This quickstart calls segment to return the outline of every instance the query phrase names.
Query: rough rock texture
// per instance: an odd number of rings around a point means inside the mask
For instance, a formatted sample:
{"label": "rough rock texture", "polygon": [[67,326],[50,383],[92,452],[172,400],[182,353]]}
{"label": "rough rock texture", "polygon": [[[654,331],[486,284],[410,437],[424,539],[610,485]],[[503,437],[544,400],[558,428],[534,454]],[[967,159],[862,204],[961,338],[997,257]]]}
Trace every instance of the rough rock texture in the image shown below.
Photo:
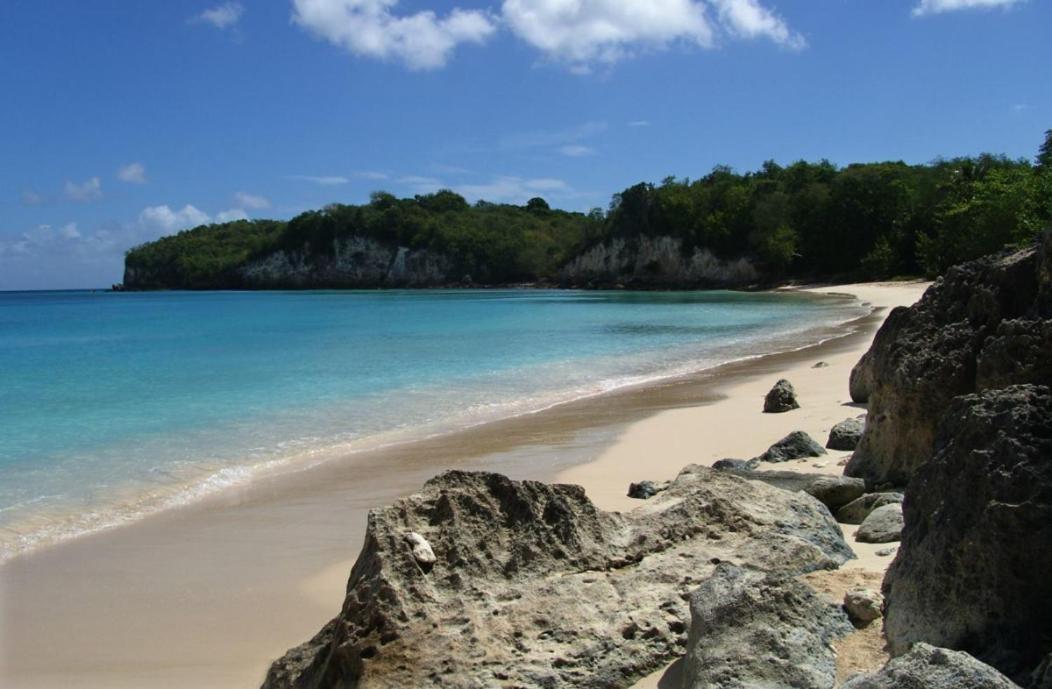
{"label": "rough rock texture", "polygon": [[801,431],[794,431],[774,444],[765,452],[757,458],[763,462],[782,462],[811,457],[817,457],[827,454],[825,449],[805,432]]}
{"label": "rough rock texture", "polygon": [[842,685],[842,689],[1019,689],[1017,685],[996,670],[965,653],[934,647],[924,643],[918,643],[908,653],[892,660],[879,672],[867,675],[856,676]]}
{"label": "rough rock texture", "polygon": [[759,466],[760,462],[757,458],[747,460],[728,458],[718,460],[712,464],[712,468],[716,470],[727,470],[750,471]]}
{"label": "rough rock texture", "polygon": [[665,490],[669,487],[670,482],[656,482],[648,480],[630,484],[627,495],[631,498],[646,500]]}
{"label": "rough rock texture", "polygon": [[843,451],[851,451],[856,449],[864,430],[865,424],[865,414],[860,417],[845,419],[832,427],[825,448]]}
{"label": "rough rock texture", "polygon": [[817,475],[803,490],[817,499],[829,508],[831,512],[835,513],[840,509],[863,495],[865,488],[864,481],[850,477]]}
{"label": "rough rock texture", "polygon": [[1051,238],[1046,235],[1043,246],[1002,254],[953,267],[927,291],[915,306],[894,309],[876,335],[873,345],[857,366],[870,389],[869,410],[865,431],[845,473],[879,484],[905,485],[920,465],[931,457],[936,425],[951,398],[961,395],[1016,383],[1052,384],[1052,331]]}
{"label": "rough rock texture", "polygon": [[880,618],[882,614],[883,596],[878,592],[868,589],[854,589],[845,594],[843,606],[852,622],[863,625]]}
{"label": "rough rock texture", "polygon": [[[501,687],[600,688],[625,687],[684,653],[688,623],[687,597],[721,560],[788,575],[836,566],[853,556],[830,515],[816,500],[699,466],[689,466],[663,492],[626,514],[602,512],[593,506],[580,487],[513,481],[496,474],[449,471],[429,481],[420,493],[370,513],[364,547],[352,571],[342,611],[314,637],[273,664],[264,685],[267,689],[342,687]],[[404,535],[414,531],[430,544],[437,559],[429,573],[419,566]]]}
{"label": "rough rock texture", "polygon": [[720,259],[706,249],[699,248],[688,254],[683,251],[681,239],[667,236],[652,237],[641,236],[629,240],[618,238],[593,247],[570,261],[560,272],[560,282],[566,286],[600,286],[620,285],[644,287],[651,286],[676,286],[741,287],[756,283],[760,276],[752,260],[743,257],[727,260]]}
{"label": "rough rock texture", "polygon": [[874,387],[873,355],[871,349],[865,353],[851,371],[849,381],[849,393],[853,402],[863,404],[867,403]]}
{"label": "rough rock texture", "polygon": [[906,490],[904,531],[900,550],[884,582],[887,638],[893,654],[903,653],[915,640],[966,651],[1020,682],[1052,651],[1052,501],[1052,391],[1048,387],[1023,385],[961,397],[953,401],[940,426],[933,458],[922,466]]}
{"label": "rough rock texture", "polygon": [[846,504],[836,511],[836,518],[839,523],[850,524],[861,524],[872,511],[882,506],[903,501],[903,494],[895,492],[883,492],[879,493],[870,493],[862,496]]}
{"label": "rough rock texture", "polygon": [[805,583],[783,576],[772,576],[724,563],[690,596],[691,622],[687,653],[684,662],[684,689],[750,689],[754,687],[796,689],[829,689],[836,679],[835,655],[830,643],[836,638],[854,630],[843,611],[823,600]]}
{"label": "rough rock texture", "polygon": [[793,385],[787,380],[781,378],[766,395],[763,409],[764,413],[783,413],[800,408]]}
{"label": "rough rock texture", "polygon": [[904,522],[902,503],[890,503],[875,509],[863,520],[856,533],[855,540],[864,543],[885,543],[900,541]]}

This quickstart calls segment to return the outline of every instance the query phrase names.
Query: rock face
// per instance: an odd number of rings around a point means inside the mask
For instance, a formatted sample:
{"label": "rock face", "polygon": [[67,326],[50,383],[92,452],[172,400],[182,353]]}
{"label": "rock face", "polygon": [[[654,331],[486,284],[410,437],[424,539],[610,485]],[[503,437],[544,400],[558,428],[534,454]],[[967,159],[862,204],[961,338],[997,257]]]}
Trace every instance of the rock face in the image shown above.
{"label": "rock face", "polygon": [[646,500],[667,489],[670,482],[656,482],[648,480],[630,484],[627,495],[631,498]]}
{"label": "rock face", "polygon": [[629,240],[618,238],[593,247],[570,261],[560,272],[560,282],[565,286],[603,286],[620,285],[641,287],[668,286],[740,287],[755,284],[761,275],[751,260],[743,257],[727,260],[720,259],[706,249],[699,248],[688,254],[683,251],[682,239],[665,236],[651,237],[643,235]]}
{"label": "rock face", "polygon": [[[581,487],[512,481],[494,473],[448,472],[429,481],[420,493],[370,513],[364,547],[351,573],[342,611],[315,636],[273,664],[264,685],[267,689],[428,687],[469,688],[495,686],[569,688],[625,687],[682,654],[687,643],[689,593],[713,573],[716,562],[729,560],[784,576],[836,566],[853,556],[834,521],[822,505],[805,494],[790,493],[703,467],[687,467],[666,490],[627,514],[601,512],[587,499]],[[429,570],[422,566],[406,537],[415,532],[430,545],[436,560]]]}
{"label": "rock face", "polygon": [[921,467],[906,491],[904,539],[884,583],[887,640],[893,654],[903,653],[914,642],[921,641],[966,651],[1025,685],[1027,676],[1052,650],[1052,486],[1052,391],[1048,387],[1023,385],[961,397],[953,402],[940,425],[933,458]]}
{"label": "rock face", "polygon": [[849,380],[849,392],[852,402],[866,404],[874,387],[873,356],[871,348],[852,369]]}
{"label": "rock face", "polygon": [[1017,383],[1052,384],[1052,284],[1051,239],[1046,235],[1043,246],[998,255],[953,267],[925,293],[916,306],[894,309],[876,335],[873,345],[853,372],[852,393],[868,391],[869,411],[865,431],[845,473],[879,484],[905,485],[920,465],[931,457],[937,422],[953,397]]}
{"label": "rock face", "polygon": [[895,542],[900,540],[904,522],[902,505],[898,503],[890,503],[875,509],[863,520],[856,533],[856,541],[864,543],[884,543]]}
{"label": "rock face", "polygon": [[824,448],[805,432],[801,431],[794,431],[774,444],[765,452],[757,458],[763,462],[782,462],[811,457],[817,457],[827,454]]}
{"label": "rock face", "polygon": [[810,689],[829,689],[836,679],[835,657],[830,642],[853,630],[846,616],[839,608],[823,601],[806,585],[789,577],[766,575],[724,563],[690,596],[691,626],[685,663],[683,689],[744,689],[755,687]]}
{"label": "rock face", "polygon": [[788,380],[783,379],[778,381],[766,395],[763,409],[764,413],[784,413],[799,408],[799,405],[794,387]]}
{"label": "rock face", "polygon": [[872,511],[882,506],[903,501],[903,494],[895,492],[883,492],[866,494],[842,506],[836,513],[838,523],[853,524],[861,524]]}
{"label": "rock face", "polygon": [[855,450],[860,440],[864,430],[865,425],[864,416],[846,419],[834,425],[830,432],[829,437],[826,444],[826,448],[835,450],[846,451],[850,451]]}
{"label": "rock face", "polygon": [[906,654],[891,660],[880,672],[853,677],[842,685],[842,689],[1020,689],[1017,685],[993,668],[980,662],[966,653],[949,650],[919,643]]}

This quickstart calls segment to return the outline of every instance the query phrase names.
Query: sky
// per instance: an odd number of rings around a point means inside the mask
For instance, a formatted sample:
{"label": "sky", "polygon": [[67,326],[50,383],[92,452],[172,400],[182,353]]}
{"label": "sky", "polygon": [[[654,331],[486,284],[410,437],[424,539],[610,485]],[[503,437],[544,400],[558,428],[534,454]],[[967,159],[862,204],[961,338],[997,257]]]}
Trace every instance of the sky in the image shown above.
{"label": "sky", "polygon": [[124,252],[132,246],[203,223],[242,218],[286,218],[331,202],[361,203],[376,189],[407,196],[449,187],[471,200],[520,203],[539,195],[554,206],[574,210],[606,207],[612,194],[638,182],[704,175],[718,164],[751,171],[766,161],[829,160],[838,165],[891,159],[923,164],[936,158],[991,152],[1031,159],[1052,121],[1052,0],[458,0],[452,3],[415,0],[3,0],[0,9],[0,290],[106,287],[121,280]]}

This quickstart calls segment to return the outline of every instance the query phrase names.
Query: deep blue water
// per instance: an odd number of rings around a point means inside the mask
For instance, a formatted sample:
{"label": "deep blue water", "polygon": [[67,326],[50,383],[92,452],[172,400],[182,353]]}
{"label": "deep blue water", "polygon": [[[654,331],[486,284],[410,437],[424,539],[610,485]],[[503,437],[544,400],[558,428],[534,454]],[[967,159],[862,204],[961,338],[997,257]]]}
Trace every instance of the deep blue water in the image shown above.
{"label": "deep blue water", "polygon": [[445,291],[202,293],[0,293],[0,557],[39,541],[105,526],[248,478],[259,468],[326,457],[430,433],[445,432],[658,377],[696,370],[780,346],[786,335],[860,316],[860,306],[844,301],[803,296],[720,292],[658,293],[491,290]]}

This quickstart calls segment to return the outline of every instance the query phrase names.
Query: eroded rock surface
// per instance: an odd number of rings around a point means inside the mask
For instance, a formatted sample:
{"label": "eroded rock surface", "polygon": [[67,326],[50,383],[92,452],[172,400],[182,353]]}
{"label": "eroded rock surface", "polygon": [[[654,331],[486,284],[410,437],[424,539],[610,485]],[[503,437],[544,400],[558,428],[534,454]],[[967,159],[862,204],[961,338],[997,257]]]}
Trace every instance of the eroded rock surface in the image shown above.
{"label": "eroded rock surface", "polygon": [[834,639],[854,631],[846,615],[840,608],[823,600],[806,584],[783,575],[767,575],[725,563],[717,566],[715,570],[690,597],[691,623],[687,654],[684,661],[684,689],[750,689],[755,687],[795,689],[829,689],[836,679],[835,655],[831,645]]}
{"label": "eroded rock surface", "polygon": [[842,685],[842,689],[1020,689],[1017,685],[995,669],[977,660],[966,653],[931,646],[920,642],[906,654],[891,660],[880,672],[853,677]]}
{"label": "eroded rock surface", "polygon": [[850,451],[856,449],[864,430],[865,424],[865,415],[859,417],[846,419],[834,425],[830,432],[825,448],[836,450],[845,451]]}
{"label": "eroded rock surface", "polygon": [[[686,468],[666,490],[625,514],[600,512],[579,487],[515,481],[490,473],[447,472],[429,481],[420,493],[370,513],[364,547],[351,573],[343,610],[311,640],[292,650],[272,665],[264,685],[267,689],[435,687],[460,688],[492,687],[623,688],[682,654],[687,640],[689,595],[724,560],[786,576],[838,565],[853,556],[833,519],[822,505],[806,494],[790,493],[696,465]],[[429,572],[419,564],[405,535],[416,533],[429,544],[436,558]]]}
{"label": "eroded rock surface", "polygon": [[874,509],[861,523],[856,533],[856,542],[877,544],[895,542],[900,540],[904,522],[902,504],[893,502]]}
{"label": "eroded rock surface", "polygon": [[861,524],[872,511],[882,506],[903,501],[903,494],[896,492],[879,492],[866,494],[846,504],[836,511],[837,522],[848,524]]}
{"label": "eroded rock surface", "polygon": [[785,379],[780,379],[767,394],[765,398],[763,410],[766,413],[784,413],[799,408],[799,404],[794,387],[791,382]]}
{"label": "eroded rock surface", "polygon": [[763,462],[784,462],[798,459],[821,456],[827,454],[825,449],[804,431],[794,431],[774,444],[765,452],[756,458]]}
{"label": "eroded rock surface", "polygon": [[907,488],[904,505],[905,526],[899,552],[885,579],[886,632],[892,654],[902,653],[917,641],[963,650],[992,665],[1022,684],[1052,649],[1052,495],[1052,391],[1049,387],[1024,385],[965,396],[952,402],[940,427],[933,458],[922,466]]}

